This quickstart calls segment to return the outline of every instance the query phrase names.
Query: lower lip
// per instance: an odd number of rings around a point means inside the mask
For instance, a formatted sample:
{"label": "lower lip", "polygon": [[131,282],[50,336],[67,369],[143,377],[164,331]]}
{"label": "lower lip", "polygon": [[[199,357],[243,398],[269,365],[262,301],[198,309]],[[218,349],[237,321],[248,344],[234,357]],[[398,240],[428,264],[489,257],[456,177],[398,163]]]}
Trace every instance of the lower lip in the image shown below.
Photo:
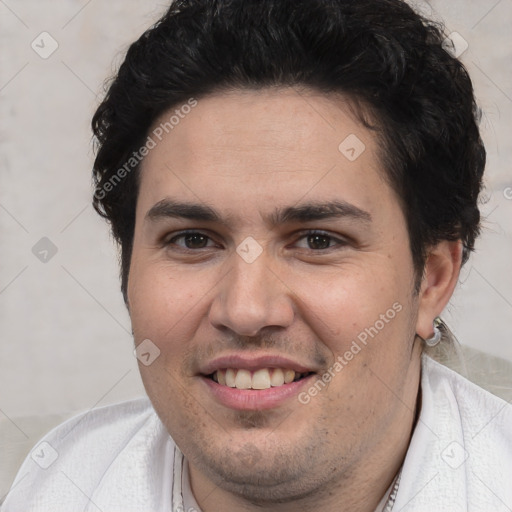
{"label": "lower lip", "polygon": [[309,383],[309,380],[316,374],[312,374],[300,380],[280,386],[270,388],[263,390],[242,390],[218,384],[210,378],[202,377],[201,378],[215,398],[223,405],[229,408],[239,410],[265,410],[275,408],[281,405],[293,397],[297,397],[300,389]]}

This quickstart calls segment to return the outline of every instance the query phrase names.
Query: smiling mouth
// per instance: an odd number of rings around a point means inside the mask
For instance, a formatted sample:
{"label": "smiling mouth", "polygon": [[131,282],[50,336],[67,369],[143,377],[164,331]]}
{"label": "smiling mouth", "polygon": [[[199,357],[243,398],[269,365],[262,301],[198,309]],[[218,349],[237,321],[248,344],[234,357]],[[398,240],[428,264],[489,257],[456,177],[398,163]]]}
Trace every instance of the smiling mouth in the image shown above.
{"label": "smiling mouth", "polygon": [[300,373],[290,369],[278,368],[263,368],[252,371],[247,369],[227,368],[225,369],[220,369],[206,376],[208,378],[222,386],[244,390],[252,389],[253,390],[263,390],[286,385],[303,379],[314,373],[311,372]]}

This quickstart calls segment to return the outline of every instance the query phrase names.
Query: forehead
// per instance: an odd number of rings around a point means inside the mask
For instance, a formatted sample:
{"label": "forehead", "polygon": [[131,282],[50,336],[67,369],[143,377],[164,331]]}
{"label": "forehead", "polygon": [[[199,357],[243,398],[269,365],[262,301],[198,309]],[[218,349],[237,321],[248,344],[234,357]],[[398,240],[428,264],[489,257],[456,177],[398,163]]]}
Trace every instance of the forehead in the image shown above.
{"label": "forehead", "polygon": [[197,100],[195,107],[181,110],[179,104],[163,114],[151,127],[149,135],[156,144],[145,158],[141,167],[140,205],[147,210],[166,196],[185,197],[247,212],[253,209],[261,212],[265,205],[298,203],[303,199],[342,199],[363,208],[379,196],[391,194],[383,175],[376,135],[359,123],[346,98],[290,88],[282,89],[245,90],[214,94]]}

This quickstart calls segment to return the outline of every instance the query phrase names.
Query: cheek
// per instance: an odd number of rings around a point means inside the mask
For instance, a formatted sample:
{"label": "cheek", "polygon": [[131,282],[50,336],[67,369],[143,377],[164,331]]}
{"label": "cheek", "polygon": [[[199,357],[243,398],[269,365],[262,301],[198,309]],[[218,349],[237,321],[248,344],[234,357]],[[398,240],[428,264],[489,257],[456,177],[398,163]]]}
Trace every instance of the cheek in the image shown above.
{"label": "cheek", "polygon": [[396,310],[402,307],[393,304],[398,303],[403,307],[408,298],[406,282],[407,276],[398,274],[384,259],[367,257],[365,261],[343,266],[325,274],[312,271],[310,275],[302,275],[300,279],[295,279],[293,290],[302,305],[302,313],[307,319],[307,323],[314,327],[320,338],[331,343],[340,342],[340,348],[367,328],[379,321],[381,315],[386,315],[386,331],[395,322]]}
{"label": "cheek", "polygon": [[143,337],[163,341],[171,331],[178,331],[187,324],[181,320],[189,319],[201,306],[201,299],[204,298],[208,289],[200,275],[191,275],[187,278],[182,271],[160,262],[156,263],[149,262],[132,265],[128,294],[130,305],[130,314],[136,335],[136,339]]}

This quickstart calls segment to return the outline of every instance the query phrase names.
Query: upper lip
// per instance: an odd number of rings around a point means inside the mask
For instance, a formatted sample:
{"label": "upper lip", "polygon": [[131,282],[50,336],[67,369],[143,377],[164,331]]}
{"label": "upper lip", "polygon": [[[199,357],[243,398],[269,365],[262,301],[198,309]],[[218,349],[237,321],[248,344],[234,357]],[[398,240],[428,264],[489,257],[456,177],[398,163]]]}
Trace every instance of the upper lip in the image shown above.
{"label": "upper lip", "polygon": [[264,368],[272,368],[291,369],[298,373],[315,372],[313,368],[297,362],[285,357],[277,355],[263,355],[253,356],[237,354],[228,354],[214,359],[202,366],[199,371],[202,375],[209,375],[220,369],[232,368],[237,369],[256,370]]}

